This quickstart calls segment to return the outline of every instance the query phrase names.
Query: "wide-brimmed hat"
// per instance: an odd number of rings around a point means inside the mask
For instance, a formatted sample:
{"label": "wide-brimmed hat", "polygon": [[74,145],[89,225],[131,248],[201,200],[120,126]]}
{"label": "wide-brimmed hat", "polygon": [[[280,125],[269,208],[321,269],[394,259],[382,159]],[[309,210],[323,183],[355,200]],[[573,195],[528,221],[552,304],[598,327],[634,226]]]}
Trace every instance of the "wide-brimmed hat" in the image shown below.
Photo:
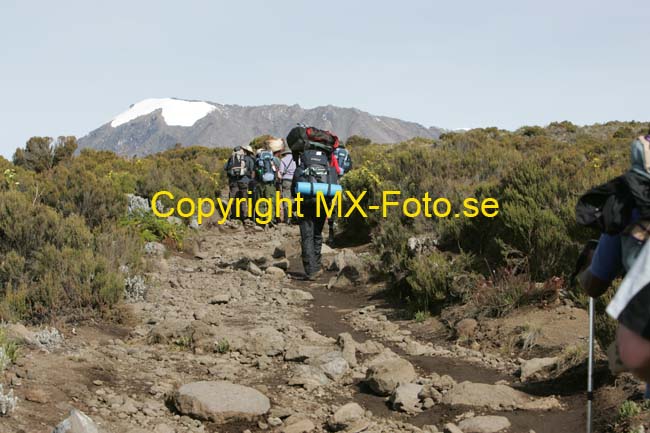
{"label": "wide-brimmed hat", "polygon": [[281,153],[281,155],[293,154],[292,153],[292,151],[288,148],[284,148]]}
{"label": "wide-brimmed hat", "polygon": [[254,152],[253,149],[250,144],[246,144],[241,146],[242,149],[251,154],[255,153]]}
{"label": "wide-brimmed hat", "polygon": [[284,146],[284,141],[280,138],[272,138],[265,141],[265,143],[266,147],[274,153],[280,151],[281,151]]}

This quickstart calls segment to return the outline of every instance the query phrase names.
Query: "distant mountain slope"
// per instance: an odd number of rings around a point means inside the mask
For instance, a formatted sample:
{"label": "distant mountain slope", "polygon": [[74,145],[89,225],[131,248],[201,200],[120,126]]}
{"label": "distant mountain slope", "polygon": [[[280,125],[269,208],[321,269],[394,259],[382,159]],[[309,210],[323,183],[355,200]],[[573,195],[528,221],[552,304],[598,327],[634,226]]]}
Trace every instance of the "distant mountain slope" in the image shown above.
{"label": "distant mountain slope", "polygon": [[353,135],[360,135],[381,143],[393,143],[415,137],[438,138],[442,129],[425,127],[417,123],[381,116],[375,116],[357,109],[328,106],[304,109],[297,105],[273,105],[250,107],[166,98],[145,100],[133,105],[110,122],[91,132],[79,140],[80,148],[90,147],[95,149],[110,150],[125,156],[144,155],[165,150],[180,142],[185,146],[196,145],[211,147],[228,147],[243,144],[262,134],[284,137],[294,125],[302,123],[333,131],[343,140]]}

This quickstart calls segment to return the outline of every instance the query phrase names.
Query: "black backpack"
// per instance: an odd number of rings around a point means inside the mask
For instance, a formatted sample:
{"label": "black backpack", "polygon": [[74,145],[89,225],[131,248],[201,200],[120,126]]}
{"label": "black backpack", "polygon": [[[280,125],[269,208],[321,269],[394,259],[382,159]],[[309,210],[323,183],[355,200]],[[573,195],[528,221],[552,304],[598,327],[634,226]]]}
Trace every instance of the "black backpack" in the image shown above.
{"label": "black backpack", "polygon": [[620,234],[625,228],[629,222],[632,210],[635,206],[634,198],[630,192],[624,176],[620,176],[604,184],[598,186],[590,190],[579,199],[576,206],[576,218],[579,225],[597,229],[598,231],[612,235]]}
{"label": "black backpack", "polygon": [[331,154],[334,149],[338,146],[338,137],[328,131],[325,131],[314,127],[310,127],[303,125],[298,125],[291,130],[287,136],[287,143],[294,155],[305,151],[311,149],[321,150]]}
{"label": "black backpack", "polygon": [[[308,149],[299,155],[294,176],[294,185],[298,182],[319,183],[335,185],[338,184],[338,175],[335,168],[330,166],[331,154],[322,150],[314,149]],[[315,200],[314,198],[308,199],[305,200]]]}

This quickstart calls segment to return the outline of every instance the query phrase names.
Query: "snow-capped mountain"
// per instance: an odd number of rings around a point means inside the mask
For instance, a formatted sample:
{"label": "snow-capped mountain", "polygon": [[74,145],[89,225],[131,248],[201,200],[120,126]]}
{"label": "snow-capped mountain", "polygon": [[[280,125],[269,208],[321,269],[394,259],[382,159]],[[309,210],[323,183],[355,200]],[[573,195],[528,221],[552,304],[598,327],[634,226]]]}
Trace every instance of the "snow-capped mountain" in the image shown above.
{"label": "snow-capped mountain", "polygon": [[144,155],[168,149],[178,143],[185,146],[198,145],[210,147],[229,147],[246,143],[255,137],[266,133],[283,138],[296,123],[302,123],[333,131],[343,140],[353,135],[360,135],[381,143],[393,143],[416,137],[437,138],[442,130],[433,127],[428,128],[416,123],[383,116],[375,116],[357,109],[328,106],[304,109],[297,105],[273,105],[250,107],[227,105],[201,101],[192,101],[170,98],[159,98],[140,101],[110,121],[79,140],[80,148],[87,147],[112,151],[125,156]]}

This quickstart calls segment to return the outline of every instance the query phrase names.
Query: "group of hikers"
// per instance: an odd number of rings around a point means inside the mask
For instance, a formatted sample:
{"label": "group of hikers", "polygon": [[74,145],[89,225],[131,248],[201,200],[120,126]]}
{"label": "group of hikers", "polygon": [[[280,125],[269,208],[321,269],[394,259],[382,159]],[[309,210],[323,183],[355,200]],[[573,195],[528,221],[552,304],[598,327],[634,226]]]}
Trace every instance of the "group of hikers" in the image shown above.
{"label": "group of hikers", "polygon": [[[313,280],[321,274],[321,251],[324,225],[327,218],[324,214],[317,215],[314,188],[322,190],[329,199],[332,195],[333,186],[338,185],[341,177],[352,169],[352,159],[345,145],[331,132],[303,125],[299,125],[290,131],[286,139],[272,137],[265,140],[256,151],[251,143],[235,147],[231,156],[224,167],[228,177],[230,198],[234,199],[252,196],[253,209],[261,198],[275,208],[275,199],[278,194],[284,199],[294,200],[299,192],[303,200],[299,216],[283,201],[280,215],[273,215],[272,224],[298,224],[300,228],[303,265],[306,279]],[[335,225],[334,214],[329,220],[328,244],[334,244]],[[253,210],[249,210],[246,203],[242,201],[241,218],[255,219]]]}

